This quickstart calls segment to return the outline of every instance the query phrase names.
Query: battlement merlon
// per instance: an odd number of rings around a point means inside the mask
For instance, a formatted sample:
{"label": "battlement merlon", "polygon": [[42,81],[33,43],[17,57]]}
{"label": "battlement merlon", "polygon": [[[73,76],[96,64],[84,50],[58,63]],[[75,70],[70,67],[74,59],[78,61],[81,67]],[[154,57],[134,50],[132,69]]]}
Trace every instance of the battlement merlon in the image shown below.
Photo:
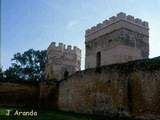
{"label": "battlement merlon", "polygon": [[149,28],[148,22],[144,21],[142,21],[142,20],[138,18],[134,18],[134,16],[128,15],[124,14],[126,13],[121,12],[119,13],[115,16],[110,17],[109,20],[105,20],[101,23],[97,24],[97,25],[92,27],[89,29],[87,29],[85,33],[86,35],[87,36],[100,30],[105,28],[105,27],[109,26],[114,23],[118,23],[117,22],[122,20],[127,22],[131,23],[140,27],[148,30]]}
{"label": "battlement merlon", "polygon": [[49,46],[47,50],[47,51],[52,50],[59,50],[63,51],[72,52],[76,53],[81,54],[81,51],[78,47],[74,46],[72,47],[71,45],[67,45],[67,48],[65,44],[61,43],[60,42],[57,46],[56,43],[57,42],[52,42]]}

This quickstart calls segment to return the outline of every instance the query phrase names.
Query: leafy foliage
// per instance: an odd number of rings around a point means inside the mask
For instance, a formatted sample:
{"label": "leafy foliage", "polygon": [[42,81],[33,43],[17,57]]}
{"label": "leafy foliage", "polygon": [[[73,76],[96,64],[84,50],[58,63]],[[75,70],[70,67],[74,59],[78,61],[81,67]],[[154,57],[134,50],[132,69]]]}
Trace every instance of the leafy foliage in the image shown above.
{"label": "leafy foliage", "polygon": [[8,80],[24,80],[35,81],[39,81],[45,78],[44,77],[45,64],[47,60],[46,50],[42,50],[42,51],[30,49],[21,54],[19,52],[13,55],[15,56],[11,59],[13,63],[12,62],[12,66],[8,68],[5,72],[6,78]]}
{"label": "leafy foliage", "polygon": [[1,67],[0,68],[0,80],[3,80],[4,79],[4,75]]}

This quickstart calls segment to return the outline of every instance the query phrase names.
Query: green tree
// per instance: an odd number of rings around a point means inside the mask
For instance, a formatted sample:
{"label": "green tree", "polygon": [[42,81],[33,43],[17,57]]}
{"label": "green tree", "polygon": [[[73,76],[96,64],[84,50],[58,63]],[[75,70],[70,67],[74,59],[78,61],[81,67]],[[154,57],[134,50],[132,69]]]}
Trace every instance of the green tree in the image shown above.
{"label": "green tree", "polygon": [[0,68],[0,80],[3,80],[4,79],[4,75],[1,67]]}
{"label": "green tree", "polygon": [[14,66],[10,67],[4,72],[5,76],[5,81],[14,81],[23,80],[19,77],[21,76],[18,76],[18,74],[21,68],[19,67],[21,66]]}
{"label": "green tree", "polygon": [[30,49],[28,50],[23,53],[22,54],[18,52],[19,53],[14,54],[14,57],[10,60],[12,60],[12,66],[8,69],[5,71],[6,79],[11,79],[22,80],[39,81],[43,79],[44,79],[44,74],[45,66],[46,60],[47,62],[46,50],[42,50],[42,51]]}

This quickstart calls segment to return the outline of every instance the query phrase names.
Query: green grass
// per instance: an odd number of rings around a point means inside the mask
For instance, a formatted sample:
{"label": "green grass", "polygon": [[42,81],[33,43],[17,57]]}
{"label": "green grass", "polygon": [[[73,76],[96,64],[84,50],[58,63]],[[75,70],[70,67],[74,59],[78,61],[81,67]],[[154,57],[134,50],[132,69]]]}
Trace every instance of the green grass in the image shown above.
{"label": "green grass", "polygon": [[[70,112],[66,112],[54,110],[35,110],[33,111],[37,111],[38,115],[39,116],[16,116],[10,115],[12,116],[7,116],[3,115],[6,113],[4,111],[7,109],[13,110],[12,111],[14,114],[15,110],[21,111],[21,109],[11,108],[0,108],[0,120],[141,120],[139,119],[135,119],[123,116],[114,115],[113,117],[113,115],[105,116],[99,116],[84,114],[74,113]],[[31,111],[31,109],[23,109],[23,111]]]}
{"label": "green grass", "polygon": [[[33,111],[37,111],[38,115],[39,116],[14,116],[13,113],[15,113],[15,110],[21,111],[21,109],[11,108],[0,108],[0,120],[91,120],[91,118],[88,118],[92,116],[88,115],[77,114],[69,112],[65,112],[54,110],[35,110]],[[11,110],[12,116],[10,113],[10,116],[6,116],[6,112],[8,109]],[[32,111],[29,109],[23,109],[23,111]]]}
{"label": "green grass", "polygon": [[40,120],[91,120],[91,116],[87,115],[77,114],[68,112],[56,111],[52,110],[54,111],[40,111]]}

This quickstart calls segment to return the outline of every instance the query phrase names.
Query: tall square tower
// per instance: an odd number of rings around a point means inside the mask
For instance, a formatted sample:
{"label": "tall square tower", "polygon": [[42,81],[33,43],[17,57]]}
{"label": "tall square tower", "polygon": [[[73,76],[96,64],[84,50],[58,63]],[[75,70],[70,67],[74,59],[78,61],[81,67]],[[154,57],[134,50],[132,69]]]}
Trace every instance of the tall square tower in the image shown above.
{"label": "tall square tower", "polygon": [[58,80],[63,79],[69,75],[73,74],[75,72],[80,70],[81,60],[81,50],[75,46],[72,48],[71,44],[66,47],[65,48],[65,44],[61,43],[60,42],[58,46],[57,44],[57,47],[55,42],[52,42],[49,46],[47,50],[47,54],[48,60],[46,64],[45,74],[45,78],[49,80],[54,79]]}
{"label": "tall square tower", "polygon": [[142,20],[138,18],[134,18],[134,17],[130,15],[125,15],[127,14],[120,12],[122,13],[119,13],[115,16],[110,17],[109,20],[106,20],[101,23],[97,24],[97,25],[92,27],[85,32],[85,45],[86,49],[85,62],[85,68],[92,68],[110,64],[119,63],[140,59],[148,58],[149,54],[149,31],[148,22]]}

